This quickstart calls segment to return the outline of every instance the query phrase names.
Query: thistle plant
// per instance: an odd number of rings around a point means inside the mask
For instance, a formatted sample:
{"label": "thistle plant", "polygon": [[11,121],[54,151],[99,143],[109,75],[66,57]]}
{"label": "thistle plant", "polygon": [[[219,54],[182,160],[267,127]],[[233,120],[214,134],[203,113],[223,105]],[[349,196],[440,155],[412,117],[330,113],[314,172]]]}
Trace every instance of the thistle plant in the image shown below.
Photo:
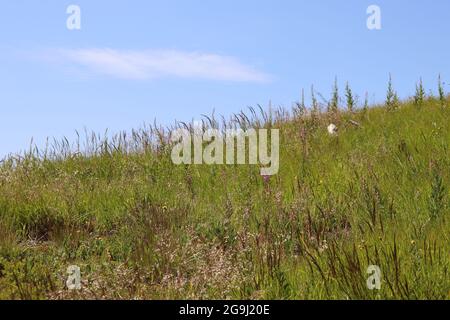
{"label": "thistle plant", "polygon": [[337,78],[335,78],[335,80],[333,88],[332,98],[329,104],[329,110],[327,110],[333,114],[337,114],[338,110],[339,100],[339,93],[337,81]]}
{"label": "thistle plant", "polygon": [[368,111],[369,105],[368,92],[365,93],[365,98],[363,108],[364,113],[366,113]]}
{"label": "thistle plant", "polygon": [[400,99],[397,92],[394,93],[393,102],[393,109],[395,110],[399,108],[400,104]]}
{"label": "thistle plant", "polygon": [[299,103],[297,105],[297,112],[300,117],[304,115],[306,110],[305,99],[304,93],[304,89],[302,89],[301,95],[301,99]]}
{"label": "thistle plant", "polygon": [[346,91],[345,96],[346,96],[347,108],[349,112],[353,112],[354,107],[355,103],[355,99],[354,99],[352,91],[348,83],[349,82],[347,82],[345,90]]}
{"label": "thistle plant", "polygon": [[425,98],[425,91],[423,85],[422,79],[420,77],[420,80],[418,84],[416,84],[416,90],[414,98],[414,105],[418,107],[420,107],[423,105]]}
{"label": "thistle plant", "polygon": [[445,93],[441,79],[441,75],[439,73],[438,81],[438,85],[439,99],[441,107],[445,107],[446,105],[446,100]]}
{"label": "thistle plant", "polygon": [[393,88],[392,79],[391,75],[389,75],[389,79],[388,88],[387,92],[386,99],[385,103],[389,111],[392,111],[397,109],[399,105],[399,99],[397,93]]}
{"label": "thistle plant", "polygon": [[311,86],[311,92],[312,108],[311,115],[313,120],[315,120],[319,113],[319,107],[317,99],[315,93],[314,86]]}
{"label": "thistle plant", "polygon": [[302,87],[301,100],[301,106],[303,109],[306,108],[305,103],[305,99],[304,90]]}

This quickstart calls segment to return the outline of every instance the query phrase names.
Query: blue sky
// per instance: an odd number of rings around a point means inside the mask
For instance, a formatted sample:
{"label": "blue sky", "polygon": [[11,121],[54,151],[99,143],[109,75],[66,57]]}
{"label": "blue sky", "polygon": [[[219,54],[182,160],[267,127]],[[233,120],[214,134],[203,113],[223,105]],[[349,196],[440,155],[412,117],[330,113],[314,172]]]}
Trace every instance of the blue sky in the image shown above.
{"label": "blue sky", "polygon": [[[1,2],[0,7],[0,124],[0,156],[26,149],[32,137],[41,146],[47,136],[72,138],[76,129],[82,131],[84,127],[98,132],[128,130],[156,120],[164,125],[179,120],[199,119],[201,114],[229,114],[257,104],[267,105],[270,99],[274,105],[289,106],[298,99],[302,88],[309,90],[312,83],[317,90],[328,97],[335,75],[341,87],[348,81],[361,97],[368,90],[371,101],[380,101],[384,97],[388,74],[392,73],[395,86],[401,96],[412,94],[415,82],[421,75],[426,86],[435,91],[437,76],[440,72],[444,81],[450,78],[449,62],[450,4],[449,0],[419,1],[398,0],[394,1],[364,0],[273,1],[257,0],[234,1],[168,0],[160,1],[138,0],[123,1],[89,0],[17,0]],[[374,3],[381,8],[382,30],[368,30],[366,8]],[[66,29],[67,7],[73,3],[81,8],[81,30]]]}

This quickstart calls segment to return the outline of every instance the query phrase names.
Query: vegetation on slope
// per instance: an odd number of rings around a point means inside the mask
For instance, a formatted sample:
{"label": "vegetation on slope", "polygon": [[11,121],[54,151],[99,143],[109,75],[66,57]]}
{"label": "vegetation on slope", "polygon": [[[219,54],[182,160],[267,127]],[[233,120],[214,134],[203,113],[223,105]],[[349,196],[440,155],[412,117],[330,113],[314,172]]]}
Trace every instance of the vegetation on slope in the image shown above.
{"label": "vegetation on slope", "polygon": [[[34,299],[53,298],[153,298],[321,299],[448,299],[450,292],[450,207],[449,203],[450,161],[450,110],[448,98],[418,97],[400,103],[393,91],[386,105],[353,110],[355,101],[348,89],[346,98],[350,111],[337,109],[338,100],[334,100],[327,112],[320,112],[320,106],[313,105],[313,113],[306,115],[303,103],[299,103],[290,115],[284,109],[257,117],[254,111],[234,117],[241,127],[280,128],[280,173],[268,179],[260,176],[259,167],[247,165],[173,165],[166,131],[153,127],[134,132],[129,138],[124,133],[108,141],[94,135],[82,145],[79,141],[71,147],[67,141],[55,142],[52,148],[42,151],[34,149],[22,156],[10,156],[0,165],[0,298]],[[70,264],[81,267],[82,290],[66,290],[67,268]],[[368,265],[378,265],[382,273],[381,290],[368,290],[366,283]],[[340,129],[336,136],[329,135],[326,128],[332,122]],[[209,119],[209,125],[215,125],[215,119]]]}

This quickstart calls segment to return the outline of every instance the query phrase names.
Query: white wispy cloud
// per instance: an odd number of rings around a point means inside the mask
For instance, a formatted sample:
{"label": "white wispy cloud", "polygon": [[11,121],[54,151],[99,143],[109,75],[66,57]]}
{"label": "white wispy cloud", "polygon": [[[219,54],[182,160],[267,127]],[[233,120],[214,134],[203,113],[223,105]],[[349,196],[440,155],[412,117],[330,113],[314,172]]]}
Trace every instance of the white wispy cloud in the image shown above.
{"label": "white wispy cloud", "polygon": [[90,49],[66,49],[56,50],[57,59],[74,66],[78,66],[88,71],[124,79],[134,79],[141,80],[168,77],[217,80],[243,82],[269,82],[271,77],[267,74],[252,67],[244,64],[234,57],[220,55],[216,54],[170,50],[117,50],[105,48],[94,48]]}

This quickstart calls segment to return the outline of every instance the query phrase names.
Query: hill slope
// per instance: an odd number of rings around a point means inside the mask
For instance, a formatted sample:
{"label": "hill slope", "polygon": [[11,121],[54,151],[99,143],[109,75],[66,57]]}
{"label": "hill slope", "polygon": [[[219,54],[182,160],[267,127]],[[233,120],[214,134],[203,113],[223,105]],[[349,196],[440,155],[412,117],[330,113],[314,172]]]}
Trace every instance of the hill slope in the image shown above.
{"label": "hill slope", "polygon": [[[419,108],[408,102],[403,102],[398,110],[390,111],[381,106],[353,113],[321,114],[316,117],[296,116],[287,118],[280,111],[274,120],[266,119],[264,127],[280,128],[280,172],[269,179],[260,176],[259,167],[247,165],[179,166],[172,163],[168,146],[163,143],[156,147],[150,143],[151,138],[142,131],[129,138],[117,138],[109,143],[93,138],[83,147],[92,151],[89,156],[70,151],[67,142],[54,145],[54,153],[38,157],[35,150],[22,157],[9,157],[0,166],[0,298],[226,298],[331,299],[426,298],[448,299],[450,288],[450,207],[449,203],[450,161],[450,108],[442,108],[430,98]],[[69,291],[66,287],[67,269],[72,264],[81,268],[82,289]],[[381,269],[381,290],[369,290],[367,269],[372,264]],[[339,128],[338,136],[330,136],[325,128],[333,121]],[[166,141],[160,130],[160,141]],[[254,118],[249,125],[258,125]]]}

